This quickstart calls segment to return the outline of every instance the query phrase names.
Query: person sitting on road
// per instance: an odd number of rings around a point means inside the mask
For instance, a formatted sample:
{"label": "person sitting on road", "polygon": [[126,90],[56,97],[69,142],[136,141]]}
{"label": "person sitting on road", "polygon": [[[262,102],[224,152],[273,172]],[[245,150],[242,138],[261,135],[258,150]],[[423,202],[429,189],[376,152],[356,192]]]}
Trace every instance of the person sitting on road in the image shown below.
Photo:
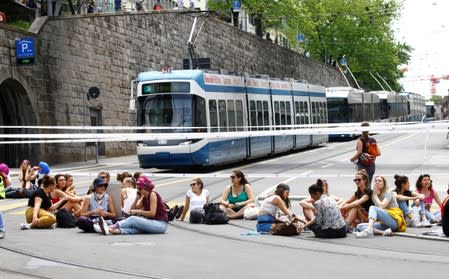
{"label": "person sitting on road", "polygon": [[1,211],[0,212],[0,239],[6,238],[5,237],[5,227],[3,219],[3,215]]}
{"label": "person sitting on road", "polygon": [[442,204],[438,194],[433,188],[432,181],[429,174],[423,174],[418,177],[416,183],[416,192],[424,195],[424,199],[421,201],[415,201],[415,206],[420,206],[421,210],[420,209],[421,221],[422,223],[426,223],[427,220],[431,223],[438,223],[440,220],[440,211],[432,212],[430,210],[434,199],[440,209]]}
{"label": "person sitting on road", "polygon": [[342,216],[338,206],[335,200],[324,193],[323,185],[313,184],[308,189],[310,195],[314,202],[315,211],[316,213],[313,219],[307,222],[304,226],[304,228],[310,228],[314,233],[316,237],[327,238],[341,238],[346,237],[346,229],[345,222]]}
{"label": "person sitting on road", "polygon": [[368,221],[368,212],[370,207],[373,203],[371,197],[373,192],[369,186],[369,179],[367,174],[365,170],[360,170],[356,172],[354,180],[357,186],[357,191],[339,206],[342,211],[343,216],[345,216],[346,227],[349,233],[351,232],[355,226],[359,223]]}
{"label": "person sitting on road", "polygon": [[103,220],[103,218],[109,219],[110,224],[117,217],[112,197],[106,193],[106,189],[108,185],[104,179],[100,178],[96,178],[92,184],[92,193],[84,198],[81,209],[79,213],[80,216],[76,222],[78,227],[82,230],[86,232],[100,232],[100,227],[104,229],[104,223],[99,227],[93,225],[98,223]]}
{"label": "person sitting on road", "polygon": [[370,206],[369,211],[368,223],[359,224],[356,229],[355,237],[362,238],[373,237],[375,234],[387,236],[392,236],[395,231],[402,232],[406,230],[406,222],[403,214],[397,202],[396,196],[396,192],[389,191],[385,177],[381,176],[376,176],[375,181],[374,190],[372,196],[375,205]]}
{"label": "person sitting on road", "polygon": [[117,182],[118,180],[121,184],[121,188],[126,187],[126,185],[124,185],[124,180],[127,178],[131,178],[134,176],[130,173],[128,172],[124,172],[122,173],[118,173],[117,176]]}
{"label": "person sitting on road", "polygon": [[[110,180],[110,173],[106,171],[103,170],[98,173],[97,178],[99,178],[103,179],[105,183],[109,184]],[[86,195],[90,195],[92,193],[93,189],[93,185],[90,185],[86,194]]]}
{"label": "person sitting on road", "polygon": [[253,191],[251,186],[246,179],[244,174],[239,170],[234,170],[230,176],[232,184],[226,187],[223,193],[221,198],[220,203],[222,207],[226,212],[229,219],[239,219],[243,218],[244,210],[248,207],[254,207],[254,198]]}
{"label": "person sitting on road", "polygon": [[[303,213],[307,221],[313,220],[315,217],[316,211],[314,205],[314,201],[313,199],[310,195],[309,197],[305,199],[300,201],[300,205],[303,209]],[[336,196],[332,195],[329,194],[329,188],[327,180],[323,179],[317,179],[316,184],[317,185],[323,188],[323,194],[330,197],[339,204],[343,202],[344,202],[344,200]]]}
{"label": "person sitting on road", "polygon": [[62,199],[66,201],[60,205],[61,206],[56,209],[66,208],[70,213],[74,213],[80,210],[83,199],[72,194],[66,192],[67,187],[66,186],[66,180],[65,175],[61,174],[57,174],[56,176],[55,174],[56,185],[56,189],[50,193],[51,198],[53,203],[56,203]]}
{"label": "person sitting on road", "polygon": [[136,199],[137,195],[136,182],[132,176],[130,177],[125,177],[122,182],[121,195],[121,201],[122,213],[124,217],[129,217],[132,204],[133,204]]}
{"label": "person sitting on road", "polygon": [[29,161],[27,160],[23,160],[20,165],[19,171],[18,178],[20,184],[20,188],[25,189],[32,189],[34,184],[35,184],[35,177],[33,177],[33,170]]}
{"label": "person sitting on road", "polygon": [[130,213],[132,216],[118,222],[111,226],[106,230],[102,231],[104,235],[110,233],[113,234],[161,234],[165,233],[168,225],[168,214],[163,199],[157,192],[153,191],[155,186],[151,180],[145,176],[141,176],[137,181],[138,192],[139,194],[131,208]]}
{"label": "person sitting on road", "polygon": [[202,223],[204,216],[204,205],[208,204],[210,200],[209,192],[207,189],[203,189],[203,181],[199,178],[194,178],[190,185],[191,189],[188,190],[185,197],[185,201],[180,218],[177,220],[183,221],[190,208],[190,215],[189,219],[190,223]]}
{"label": "person sitting on road", "polygon": [[61,204],[65,202],[65,199],[62,199],[55,203],[53,205],[50,195],[56,188],[56,181],[54,176],[44,175],[42,178],[42,186],[32,193],[29,199],[28,204],[29,208],[25,211],[25,215],[27,223],[21,224],[20,227],[23,230],[34,228],[44,229],[53,228],[56,222],[56,218],[52,212],[56,210]]}
{"label": "person sitting on road", "polygon": [[[256,228],[257,232],[266,233],[270,233],[276,221],[276,214],[279,210],[286,216],[291,220],[296,218],[293,213],[289,212],[290,204],[289,195],[290,189],[289,185],[283,183],[279,183],[276,187],[274,194],[264,199],[258,213],[257,222]],[[298,226],[298,230],[300,229]]]}
{"label": "person sitting on road", "polygon": [[64,176],[66,180],[66,188],[65,192],[71,195],[76,196],[77,194],[75,188],[74,179],[72,174],[66,173]]}
{"label": "person sitting on road", "polygon": [[408,202],[411,200],[413,201],[418,200],[424,200],[424,195],[409,191],[410,185],[408,177],[400,175],[394,175],[396,188],[393,190],[396,194],[396,198],[398,202],[399,208],[402,210],[403,214],[406,219],[408,227],[420,227],[430,225],[430,223],[422,222],[421,223],[419,214],[415,215],[413,211],[409,206]]}
{"label": "person sitting on road", "polygon": [[448,238],[449,236],[449,187],[447,191],[448,196],[442,201],[441,212],[441,221],[443,232]]}

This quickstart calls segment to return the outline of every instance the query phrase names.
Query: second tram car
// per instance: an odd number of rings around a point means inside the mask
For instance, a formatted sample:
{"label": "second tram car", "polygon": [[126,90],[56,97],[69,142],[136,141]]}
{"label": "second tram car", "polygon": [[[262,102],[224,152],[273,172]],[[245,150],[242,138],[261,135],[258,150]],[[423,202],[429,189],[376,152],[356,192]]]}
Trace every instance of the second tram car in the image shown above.
{"label": "second tram car", "polygon": [[[302,82],[270,79],[266,76],[242,76],[202,70],[180,70],[167,72],[148,72],[140,73],[136,81],[137,95],[137,118],[139,126],[148,127],[148,132],[186,133],[205,132],[209,133],[220,132],[272,130],[285,129],[292,125],[327,123],[326,95],[324,86],[312,85]],[[212,139],[203,138],[184,140],[161,140],[157,141],[145,140],[138,142],[137,149],[138,160],[141,167],[171,168],[193,166],[204,166],[221,164],[288,151],[322,143],[327,141],[327,136],[317,135],[301,135],[265,136],[240,138]]]}
{"label": "second tram car", "polygon": [[370,93],[378,95],[380,99],[380,122],[403,122],[407,121],[408,116],[407,107],[408,103],[406,97],[395,93],[390,91],[371,91]]}

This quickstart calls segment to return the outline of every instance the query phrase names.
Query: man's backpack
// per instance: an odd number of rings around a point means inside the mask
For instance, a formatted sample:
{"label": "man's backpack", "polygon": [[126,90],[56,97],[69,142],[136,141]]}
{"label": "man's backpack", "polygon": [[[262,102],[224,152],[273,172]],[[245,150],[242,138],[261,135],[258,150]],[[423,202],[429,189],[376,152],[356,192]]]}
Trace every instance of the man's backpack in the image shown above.
{"label": "man's backpack", "polygon": [[76,225],[76,220],[75,218],[67,209],[63,208],[61,209],[59,209],[55,214],[57,222],[57,227],[60,228],[74,228]]}
{"label": "man's backpack", "polygon": [[360,163],[364,164],[369,166],[374,164],[376,157],[380,155],[379,154],[376,141],[374,138],[370,137],[366,140],[361,137],[360,140],[362,141],[363,147],[362,151],[363,151],[359,158]]}
{"label": "man's backpack", "polygon": [[219,203],[210,203],[205,205],[204,206],[204,212],[205,210],[204,217],[204,223],[207,224],[224,224],[228,223],[229,219],[225,211],[222,210]]}

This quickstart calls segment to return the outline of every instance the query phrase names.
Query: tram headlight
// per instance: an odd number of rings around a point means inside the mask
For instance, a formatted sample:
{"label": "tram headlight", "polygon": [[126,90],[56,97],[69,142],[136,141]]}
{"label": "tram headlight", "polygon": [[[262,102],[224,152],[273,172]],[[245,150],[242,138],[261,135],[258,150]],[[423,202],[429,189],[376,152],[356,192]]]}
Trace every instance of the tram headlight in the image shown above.
{"label": "tram headlight", "polygon": [[137,146],[141,147],[145,147],[149,145],[143,142],[137,142]]}
{"label": "tram headlight", "polygon": [[190,140],[182,142],[181,142],[177,145],[188,145],[192,144],[192,141]]}

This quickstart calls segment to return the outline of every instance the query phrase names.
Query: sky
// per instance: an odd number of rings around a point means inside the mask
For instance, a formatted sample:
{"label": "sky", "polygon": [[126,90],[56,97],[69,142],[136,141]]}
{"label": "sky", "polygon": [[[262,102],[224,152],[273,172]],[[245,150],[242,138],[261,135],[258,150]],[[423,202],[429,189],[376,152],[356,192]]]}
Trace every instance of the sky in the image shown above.
{"label": "sky", "polygon": [[[412,92],[421,94],[430,99],[431,85],[429,78],[433,75],[437,77],[449,76],[449,0],[403,0],[403,7],[400,19],[395,23],[394,27],[397,41],[406,43],[415,49],[411,54],[411,61],[405,67],[409,70],[404,72],[405,77],[399,81],[407,92]],[[436,84],[436,95],[448,96],[449,80],[441,80],[439,84]]]}

